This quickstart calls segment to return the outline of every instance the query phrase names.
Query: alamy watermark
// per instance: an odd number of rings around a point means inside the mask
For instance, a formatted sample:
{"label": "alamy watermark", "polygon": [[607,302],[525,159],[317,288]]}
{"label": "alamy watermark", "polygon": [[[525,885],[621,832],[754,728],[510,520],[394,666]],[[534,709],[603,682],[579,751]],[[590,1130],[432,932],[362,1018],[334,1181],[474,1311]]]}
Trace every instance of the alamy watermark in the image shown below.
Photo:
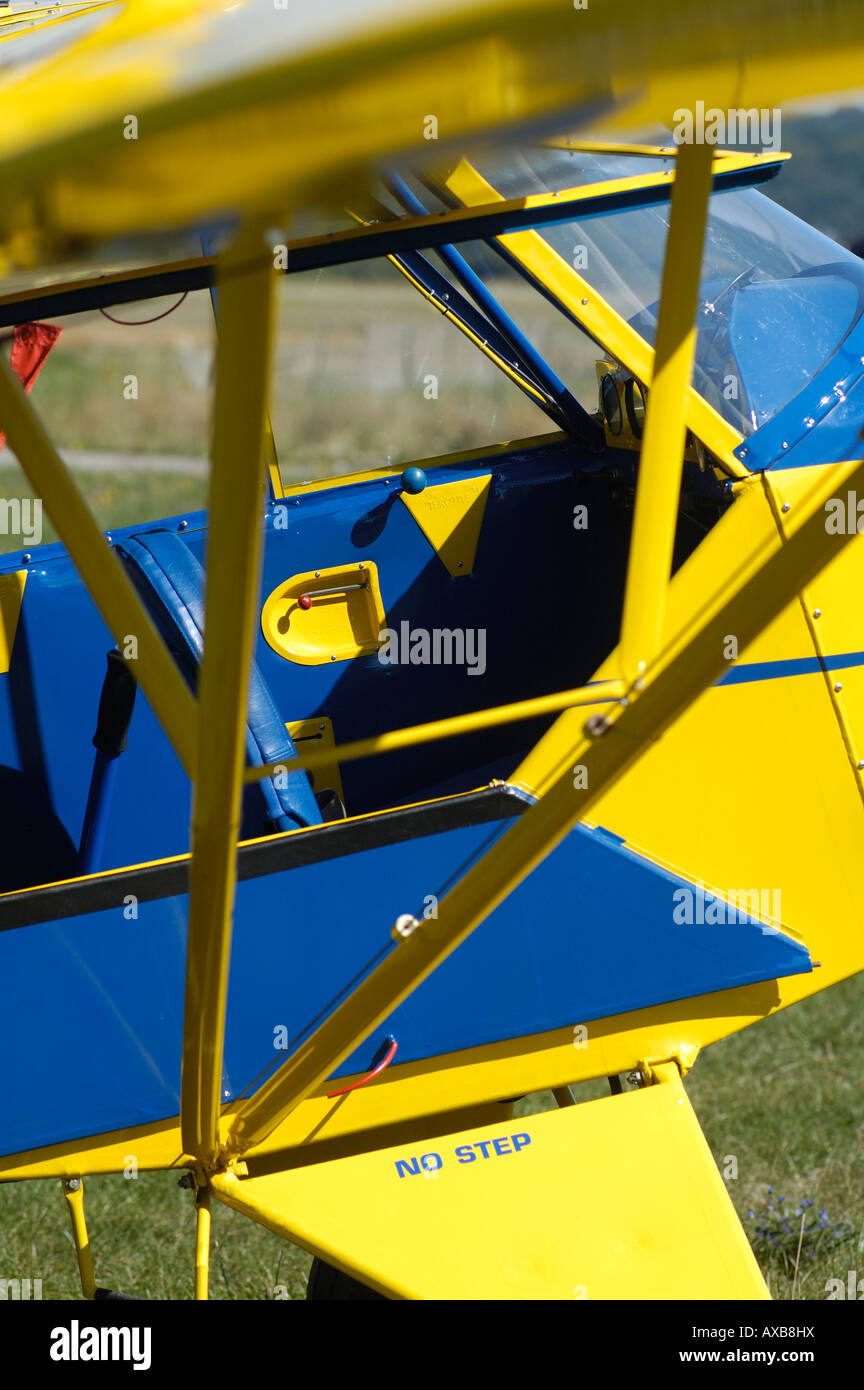
{"label": "alamy watermark", "polygon": [[781,930],[781,890],[777,888],[744,888],[730,889],[724,897],[705,889],[704,883],[692,887],[682,887],[673,891],[673,922],[678,925],[758,925],[764,934],[775,934]]}
{"label": "alamy watermark", "polygon": [[444,665],[464,666],[469,676],[484,675],[486,668],[486,629],[437,629],[412,628],[407,620],[402,620],[398,629],[384,628],[378,634],[379,643],[378,660],[382,665]]}
{"label": "alamy watermark", "polygon": [[833,497],[828,499],[824,505],[826,514],[825,529],[827,534],[839,535],[844,534],[849,535],[864,534],[864,498],[859,499],[855,491],[849,490],[845,498]]}
{"label": "alamy watermark", "polygon": [[776,153],[781,148],[781,112],[779,108],[732,108],[725,110],[712,107],[706,109],[704,101],[697,101],[694,108],[679,108],[674,113],[673,139],[677,145],[690,144],[704,144],[728,147],[757,145]]}
{"label": "alamy watermark", "polygon": [[19,537],[27,545],[40,546],[42,539],[42,499],[26,498],[0,498],[0,534]]}
{"label": "alamy watermark", "polygon": [[42,1278],[14,1278],[10,1279],[0,1278],[0,1302],[9,1300],[16,1301],[42,1300]]}

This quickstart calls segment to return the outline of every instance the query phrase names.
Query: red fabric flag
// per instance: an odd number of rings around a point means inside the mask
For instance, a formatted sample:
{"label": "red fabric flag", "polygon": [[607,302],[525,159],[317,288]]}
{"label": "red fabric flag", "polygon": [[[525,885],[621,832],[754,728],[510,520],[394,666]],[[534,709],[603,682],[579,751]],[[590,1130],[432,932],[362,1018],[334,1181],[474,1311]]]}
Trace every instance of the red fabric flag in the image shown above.
{"label": "red fabric flag", "polygon": [[[59,337],[62,330],[59,326],[39,323],[27,323],[15,326],[10,357],[11,365],[22,384],[26,393],[30,392],[48,355]],[[5,435],[0,431],[0,450],[5,442]]]}

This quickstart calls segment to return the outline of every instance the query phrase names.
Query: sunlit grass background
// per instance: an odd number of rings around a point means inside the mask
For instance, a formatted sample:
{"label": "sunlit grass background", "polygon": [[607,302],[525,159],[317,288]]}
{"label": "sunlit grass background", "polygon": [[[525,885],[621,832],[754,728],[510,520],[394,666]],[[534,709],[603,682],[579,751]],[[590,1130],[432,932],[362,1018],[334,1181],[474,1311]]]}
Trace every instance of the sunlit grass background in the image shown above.
{"label": "sunlit grass background", "polygon": [[[357,280],[330,272],[292,277],[281,286],[281,311],[274,366],[272,422],[285,485],[420,459],[549,432],[556,425],[399,277]],[[189,295],[168,318],[140,327],[121,326],[97,314],[71,315],[36,384],[32,399],[104,530],[205,507],[214,339],[213,317],[207,292]],[[500,283],[502,298],[590,409],[596,408],[595,347],[526,285],[508,278]],[[34,495],[8,447],[0,454],[0,496],[24,498]],[[171,304],[171,300],[119,307],[114,313],[129,320],[155,315]],[[0,533],[0,551],[22,550],[19,538]],[[57,538],[46,513],[42,542]]]}

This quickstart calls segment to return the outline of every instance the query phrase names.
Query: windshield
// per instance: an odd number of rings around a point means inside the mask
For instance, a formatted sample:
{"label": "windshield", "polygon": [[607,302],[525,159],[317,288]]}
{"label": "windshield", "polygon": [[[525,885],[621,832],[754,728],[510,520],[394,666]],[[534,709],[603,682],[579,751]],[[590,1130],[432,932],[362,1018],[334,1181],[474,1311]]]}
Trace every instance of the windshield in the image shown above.
{"label": "windshield", "polygon": [[[802,389],[838,347],[860,315],[864,293],[864,262],[754,189],[731,189],[712,194],[704,248],[694,380],[695,389],[737,430],[748,435],[772,417]],[[669,203],[597,215],[542,229],[538,234],[650,343],[654,343],[669,217]],[[478,171],[507,198],[668,169],[672,161],[659,157],[624,156],[543,148],[522,151],[514,158],[478,159]]]}

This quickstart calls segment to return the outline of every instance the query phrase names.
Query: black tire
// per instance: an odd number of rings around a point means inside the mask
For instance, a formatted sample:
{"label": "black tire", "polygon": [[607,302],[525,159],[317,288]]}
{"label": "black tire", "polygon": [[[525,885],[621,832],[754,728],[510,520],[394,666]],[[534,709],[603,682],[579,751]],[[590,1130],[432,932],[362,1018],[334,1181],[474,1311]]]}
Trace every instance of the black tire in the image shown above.
{"label": "black tire", "polygon": [[316,1257],[313,1260],[307,1284],[306,1301],[350,1301],[385,1300],[383,1295]]}

